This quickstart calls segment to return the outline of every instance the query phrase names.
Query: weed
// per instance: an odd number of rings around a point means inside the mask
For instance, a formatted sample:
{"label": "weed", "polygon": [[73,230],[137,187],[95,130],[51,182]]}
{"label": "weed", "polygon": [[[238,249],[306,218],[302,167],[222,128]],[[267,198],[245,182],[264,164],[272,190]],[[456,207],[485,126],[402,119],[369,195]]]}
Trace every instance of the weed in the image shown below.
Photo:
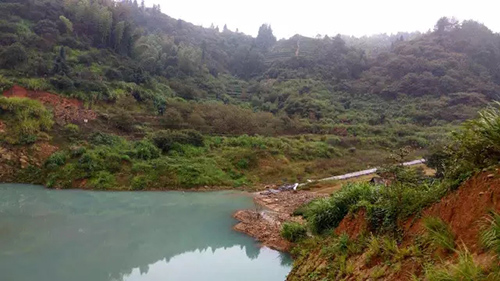
{"label": "weed", "polygon": [[440,247],[448,251],[453,251],[455,248],[454,236],[450,228],[444,221],[439,218],[435,217],[426,217],[423,221],[424,226],[427,231],[427,234],[432,242],[435,246]]}

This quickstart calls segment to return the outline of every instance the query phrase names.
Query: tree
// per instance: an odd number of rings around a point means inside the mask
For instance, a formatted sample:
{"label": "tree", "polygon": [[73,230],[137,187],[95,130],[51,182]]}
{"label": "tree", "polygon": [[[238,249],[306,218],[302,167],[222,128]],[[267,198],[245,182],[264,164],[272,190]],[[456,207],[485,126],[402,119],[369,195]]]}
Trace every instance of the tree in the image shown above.
{"label": "tree", "polygon": [[61,47],[59,53],[59,55],[55,57],[54,66],[52,72],[53,74],[58,75],[68,75],[69,73],[69,68],[66,62],[66,55],[65,48],[63,47]]}
{"label": "tree", "polygon": [[24,47],[21,44],[17,43],[8,47],[2,52],[0,54],[0,67],[2,68],[9,69],[13,69],[20,65],[24,64],[28,59],[28,57]]}
{"label": "tree", "polygon": [[454,27],[456,27],[458,23],[456,19],[452,18],[453,19],[450,19],[446,17],[441,17],[437,22],[434,29],[438,34],[442,34],[442,33],[451,31]]}
{"label": "tree", "polygon": [[256,39],[255,40],[256,44],[263,52],[267,52],[276,42],[276,38],[273,34],[273,32],[271,26],[266,24],[263,24],[259,29],[258,35]]}
{"label": "tree", "polygon": [[67,34],[68,33],[72,33],[73,31],[73,25],[71,21],[67,18],[65,16],[61,15],[59,18],[64,25],[66,29]]}

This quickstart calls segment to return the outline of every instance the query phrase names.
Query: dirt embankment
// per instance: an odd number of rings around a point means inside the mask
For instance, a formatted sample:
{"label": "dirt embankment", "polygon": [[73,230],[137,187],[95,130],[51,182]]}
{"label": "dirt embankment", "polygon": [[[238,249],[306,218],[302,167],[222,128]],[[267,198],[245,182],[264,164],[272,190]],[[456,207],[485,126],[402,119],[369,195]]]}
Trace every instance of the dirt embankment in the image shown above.
{"label": "dirt embankment", "polygon": [[[483,251],[479,244],[479,236],[482,224],[491,211],[500,212],[500,170],[496,170],[480,173],[467,181],[456,191],[449,194],[423,212],[419,218],[411,218],[401,223],[404,233],[403,246],[411,244],[416,237],[424,233],[422,218],[429,216],[439,217],[449,225],[455,237],[455,243],[461,247],[465,246],[473,255],[475,261],[485,266],[493,263],[492,255]],[[350,280],[374,280],[373,274],[381,276],[376,280],[411,280],[412,274],[422,275],[422,266],[416,263],[409,258],[403,259],[398,270],[391,268],[380,260],[367,262],[366,252],[358,256],[350,257],[349,261],[353,269]],[[303,280],[311,274],[322,273],[327,262],[319,253],[320,245],[317,251],[308,252],[306,256],[298,261],[287,280]],[[356,237],[361,233],[367,230],[366,211],[361,209],[358,213],[346,216],[335,230],[337,234],[346,233],[351,237]],[[447,258],[453,259],[457,257],[452,255]]]}
{"label": "dirt embankment", "polygon": [[319,195],[315,193],[306,191],[300,191],[296,192],[290,191],[286,191],[273,194],[263,195],[259,193],[255,194],[254,201],[256,205],[256,210],[242,210],[235,212],[234,217],[240,222],[233,229],[251,236],[255,238],[265,246],[282,251],[288,251],[292,244],[281,237],[280,232],[282,224],[288,221],[300,221],[301,218],[292,216],[293,211],[299,207],[310,202],[314,199],[325,195]]}
{"label": "dirt embankment", "polygon": [[96,112],[84,108],[83,102],[75,99],[66,98],[58,95],[43,91],[32,91],[16,85],[3,93],[3,96],[8,97],[18,97],[27,98],[40,101],[43,104],[51,108],[53,112],[56,122],[61,125],[69,123],[83,123],[83,122],[96,119],[97,117]]}
{"label": "dirt embankment", "polygon": [[[441,200],[423,212],[422,217],[431,216],[438,217],[450,225],[458,245],[464,244],[471,252],[476,252],[481,251],[480,245],[478,244],[481,225],[490,211],[500,212],[500,170],[496,170],[482,173],[472,178],[466,182],[456,191],[446,196]],[[423,231],[422,219],[416,220],[409,220],[404,226],[407,238],[411,239],[419,234]]]}
{"label": "dirt embankment", "polygon": [[[429,216],[438,217],[451,226],[452,231],[455,236],[457,244],[461,245],[463,244],[472,252],[481,251],[480,246],[478,244],[480,229],[485,217],[492,211],[500,212],[500,169],[481,173],[472,178],[467,181],[456,191],[447,195],[435,204],[423,211],[419,218],[411,218],[406,221],[401,223],[405,237],[405,243],[410,243],[417,236],[422,234],[424,230],[423,226],[422,219]],[[362,210],[357,213],[344,218],[335,231],[339,234],[344,232],[348,234],[352,237],[355,237],[367,229],[367,223],[365,217],[365,211]]]}

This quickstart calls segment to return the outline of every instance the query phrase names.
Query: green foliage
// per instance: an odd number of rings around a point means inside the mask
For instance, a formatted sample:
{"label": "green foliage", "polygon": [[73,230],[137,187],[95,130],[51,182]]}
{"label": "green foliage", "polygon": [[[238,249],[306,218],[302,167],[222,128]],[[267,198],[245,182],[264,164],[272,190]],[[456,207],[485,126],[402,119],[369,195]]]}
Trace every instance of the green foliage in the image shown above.
{"label": "green foliage", "polygon": [[442,267],[430,267],[425,270],[425,276],[427,280],[436,281],[444,281],[479,280],[494,280],[491,275],[490,278],[483,269],[479,265],[475,263],[473,257],[470,252],[466,250],[459,253],[458,262],[454,264]]}
{"label": "green foliage", "polygon": [[282,225],[281,232],[281,236],[287,240],[291,242],[299,242],[299,241],[307,236],[307,230],[305,226],[299,223],[295,222],[287,222]]}
{"label": "green foliage", "polygon": [[314,201],[308,205],[305,211],[305,217],[309,223],[313,231],[317,233],[322,233],[330,229],[335,228],[348,213],[362,208],[366,209],[367,215],[367,220],[371,229],[375,231],[384,231],[394,233],[397,231],[398,221],[406,218],[420,211],[427,206],[437,201],[446,194],[446,187],[437,182],[428,184],[424,183],[416,186],[410,183],[404,183],[400,182],[387,186],[372,185],[368,183],[352,183],[344,185],[340,191],[334,193],[330,198],[321,199]]}
{"label": "green foliage", "polygon": [[149,181],[147,177],[143,175],[139,175],[134,177],[131,182],[131,188],[134,190],[143,190],[149,185]]}
{"label": "green foliage", "polygon": [[64,128],[67,133],[73,136],[76,136],[80,131],[80,129],[78,125],[69,123],[70,124],[65,125],[65,127]]}
{"label": "green foliage", "polygon": [[480,235],[480,241],[484,248],[491,250],[500,255],[500,215],[494,212],[493,213],[489,216],[487,218],[482,226],[482,229]]}
{"label": "green foliage", "polygon": [[45,165],[47,168],[52,169],[62,166],[65,164],[68,158],[68,155],[66,151],[59,151],[54,153],[46,160]]}
{"label": "green foliage", "polygon": [[139,159],[145,160],[149,160],[158,158],[160,155],[160,151],[155,145],[148,141],[144,140],[137,142],[134,145],[135,152],[135,156]]}
{"label": "green foliage", "polygon": [[90,138],[90,142],[95,145],[116,145],[122,142],[121,138],[115,135],[112,135],[100,132],[95,132]]}
{"label": "green foliage", "polygon": [[341,190],[335,193],[329,198],[316,200],[309,205],[307,210],[305,216],[313,231],[317,233],[322,233],[327,230],[337,227],[343,218],[347,215],[351,208],[355,206],[361,199],[372,197],[374,190],[369,184],[348,184],[343,186]]}
{"label": "green foliage", "polygon": [[28,59],[28,57],[27,53],[25,49],[21,44],[17,43],[6,48],[1,52],[0,53],[0,68],[11,69],[15,69],[15,68],[20,66],[25,63]]}
{"label": "green foliage", "polygon": [[188,130],[174,131],[165,130],[161,131],[155,132],[152,138],[153,143],[164,152],[167,152],[171,150],[175,144],[187,144],[195,146],[203,146],[204,139],[202,135],[198,132],[192,130]]}
{"label": "green foliage", "polygon": [[116,181],[114,175],[106,171],[99,171],[90,179],[88,183],[89,187],[97,189],[111,189],[116,187]]}
{"label": "green foliage", "polygon": [[44,133],[48,132],[51,128],[53,124],[52,113],[45,108],[40,102],[33,100],[21,98],[10,98],[0,97],[0,117],[5,120],[8,128],[8,134],[2,138],[8,142],[13,144],[22,143],[34,143],[39,137],[44,137]]}
{"label": "green foliage", "polygon": [[496,165],[500,160],[500,103],[496,103],[487,109],[480,112],[478,118],[467,122],[462,126],[460,131],[453,133],[451,142],[429,156],[431,160],[430,165],[438,170],[447,179],[454,182],[455,186],[476,171]]}
{"label": "green foliage", "polygon": [[428,237],[429,237],[433,244],[444,249],[448,251],[453,251],[455,248],[455,239],[450,227],[444,221],[439,218],[435,217],[427,217],[423,219],[423,224],[427,232]]}

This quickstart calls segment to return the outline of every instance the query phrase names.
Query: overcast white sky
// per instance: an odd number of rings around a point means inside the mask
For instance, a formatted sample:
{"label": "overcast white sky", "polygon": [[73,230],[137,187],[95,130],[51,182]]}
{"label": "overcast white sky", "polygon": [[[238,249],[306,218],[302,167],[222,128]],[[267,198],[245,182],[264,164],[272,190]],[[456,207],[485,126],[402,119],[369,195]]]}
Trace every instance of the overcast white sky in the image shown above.
{"label": "overcast white sky", "polygon": [[335,35],[339,33],[349,35],[361,36],[382,33],[396,33],[400,31],[426,31],[434,26],[435,22],[442,16],[455,17],[460,20],[473,19],[483,23],[495,32],[500,32],[500,0],[416,0],[410,1],[398,0],[332,0],[328,1],[312,0],[249,0],[245,1],[229,0],[146,0],[146,5],[160,4],[163,13],[175,18],[180,18],[189,22],[207,27],[213,23],[221,28],[226,24],[230,30],[237,30],[255,36],[261,23],[267,23],[271,24],[277,39],[290,37],[297,34],[313,37],[319,34]]}

